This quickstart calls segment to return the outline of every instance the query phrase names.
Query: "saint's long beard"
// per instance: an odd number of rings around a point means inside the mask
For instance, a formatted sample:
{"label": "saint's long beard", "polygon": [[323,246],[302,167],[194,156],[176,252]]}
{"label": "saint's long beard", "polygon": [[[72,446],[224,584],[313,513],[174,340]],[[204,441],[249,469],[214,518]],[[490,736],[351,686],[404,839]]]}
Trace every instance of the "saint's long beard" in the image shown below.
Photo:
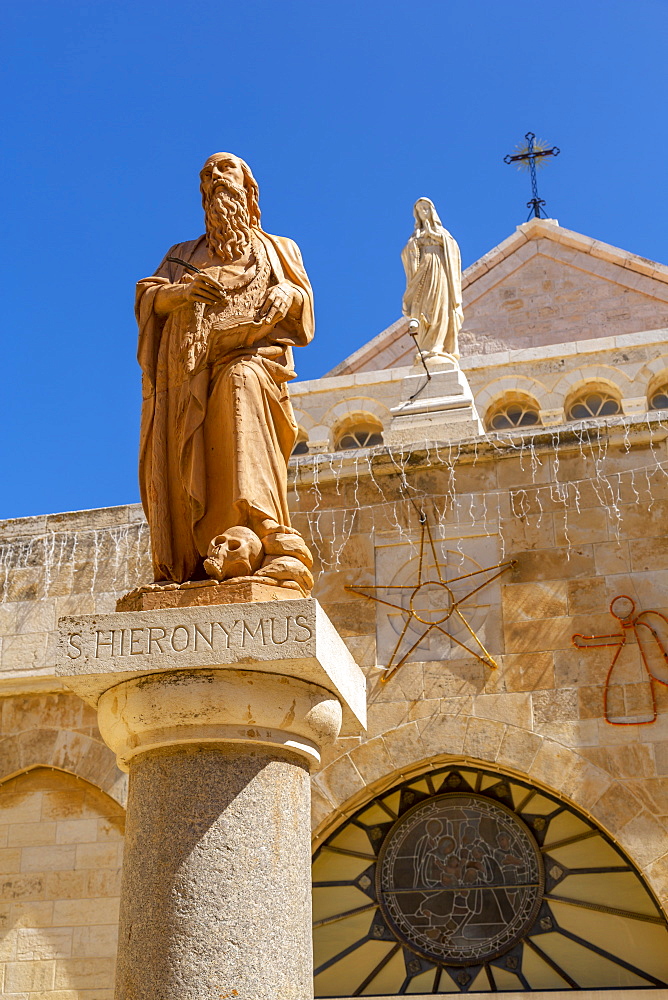
{"label": "saint's long beard", "polygon": [[251,230],[246,192],[244,188],[229,184],[218,183],[205,200],[205,214],[206,236],[209,254],[225,260],[233,261],[240,258],[249,247]]}

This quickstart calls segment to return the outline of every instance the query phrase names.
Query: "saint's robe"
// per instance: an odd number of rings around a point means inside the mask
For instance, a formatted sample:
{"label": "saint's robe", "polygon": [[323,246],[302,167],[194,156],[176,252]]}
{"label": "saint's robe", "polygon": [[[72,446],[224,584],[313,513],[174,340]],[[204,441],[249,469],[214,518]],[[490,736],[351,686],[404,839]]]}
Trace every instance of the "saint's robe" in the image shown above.
{"label": "saint's robe", "polygon": [[[154,299],[161,286],[180,281],[185,269],[164,260],[154,275],[137,283],[136,312],[139,329],[138,359],[144,376],[140,444],[139,474],[142,504],[150,527],[155,581],[183,581],[206,577],[202,564],[211,540],[232,526],[243,525],[255,529],[265,518],[289,527],[287,500],[287,463],[296,439],[296,425],[285,382],[295,377],[291,345],[306,345],[314,334],[313,295],[297,246],[291,240],[254,229],[254,236],[261,241],[271,266],[270,285],[287,281],[296,287],[303,303],[298,320],[287,316],[257,343],[243,342],[211,354],[207,344],[193,346],[197,307],[190,303],[164,317],[155,314]],[[205,236],[173,246],[166,254],[189,262],[202,254]]]}

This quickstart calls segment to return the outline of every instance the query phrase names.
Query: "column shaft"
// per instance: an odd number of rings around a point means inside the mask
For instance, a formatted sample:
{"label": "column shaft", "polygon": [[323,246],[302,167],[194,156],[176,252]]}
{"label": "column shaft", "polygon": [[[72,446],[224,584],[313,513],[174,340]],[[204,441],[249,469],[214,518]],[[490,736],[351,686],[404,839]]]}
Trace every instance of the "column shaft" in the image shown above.
{"label": "column shaft", "polygon": [[307,762],[290,751],[245,744],[224,743],[172,746],[140,754],[131,763],[116,991],[116,1000],[218,1000],[230,996],[245,1000],[304,1000],[312,996],[310,833],[308,824],[310,793]]}

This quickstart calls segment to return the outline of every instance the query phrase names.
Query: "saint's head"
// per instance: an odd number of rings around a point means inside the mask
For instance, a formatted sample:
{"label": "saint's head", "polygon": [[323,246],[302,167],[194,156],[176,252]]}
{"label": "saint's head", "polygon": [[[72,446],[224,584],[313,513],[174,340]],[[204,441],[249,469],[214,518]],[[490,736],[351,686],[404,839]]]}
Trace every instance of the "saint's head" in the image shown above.
{"label": "saint's head", "polygon": [[259,227],[260,216],[258,186],[248,165],[234,154],[221,152],[209,156],[200,173],[202,200],[205,214],[206,236],[210,255],[231,261],[241,258],[249,248],[252,228]]}
{"label": "saint's head", "polygon": [[442,227],[442,224],[435,207],[430,198],[422,197],[416,201],[413,211],[416,231],[423,230],[427,224],[435,229]]}

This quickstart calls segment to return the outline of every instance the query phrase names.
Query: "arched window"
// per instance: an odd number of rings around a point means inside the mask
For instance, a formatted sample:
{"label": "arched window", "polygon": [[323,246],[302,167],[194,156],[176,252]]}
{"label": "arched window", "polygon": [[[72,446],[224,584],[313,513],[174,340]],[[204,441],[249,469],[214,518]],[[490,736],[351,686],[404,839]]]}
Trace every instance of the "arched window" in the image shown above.
{"label": "arched window", "polygon": [[661,410],[668,409],[668,384],[664,383],[652,391],[649,398],[649,409],[654,410]]}
{"label": "arched window", "polygon": [[433,768],[382,791],[345,818],[315,853],[313,871],[315,997],[516,992],[537,990],[622,989],[668,984],[668,928],[664,916],[633,863],[592,819],[557,796],[524,780],[465,763]]}
{"label": "arched window", "polygon": [[383,443],[382,426],[378,423],[369,419],[352,422],[343,427],[338,436],[336,446],[337,451],[358,449],[375,446]]}
{"label": "arched window", "polygon": [[504,430],[534,426],[540,424],[540,419],[536,402],[528,397],[524,398],[515,397],[511,399],[506,398],[494,405],[486,416],[486,425],[489,430]]}
{"label": "arched window", "polygon": [[309,453],[308,439],[305,431],[300,428],[298,432],[297,440],[291,452],[291,456],[302,456]]}
{"label": "arched window", "polygon": [[567,419],[573,421],[616,415],[621,412],[620,401],[608,389],[590,388],[579,393],[573,400],[567,408]]}

